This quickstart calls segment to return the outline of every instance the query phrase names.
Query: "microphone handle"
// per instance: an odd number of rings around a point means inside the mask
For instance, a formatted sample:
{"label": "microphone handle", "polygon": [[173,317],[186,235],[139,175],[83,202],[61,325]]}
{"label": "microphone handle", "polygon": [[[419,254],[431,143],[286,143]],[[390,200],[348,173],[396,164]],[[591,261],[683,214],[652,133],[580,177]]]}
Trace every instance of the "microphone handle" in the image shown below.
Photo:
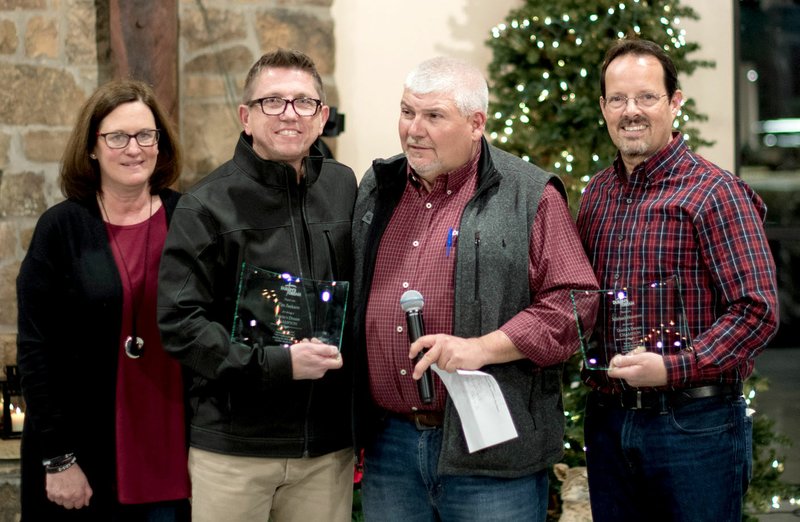
{"label": "microphone handle", "polygon": [[[420,399],[423,404],[431,404],[433,401],[433,397],[434,393],[433,390],[432,371],[429,366],[425,371],[422,376],[417,382]],[[421,360],[424,354],[424,350],[415,358],[415,362]]]}
{"label": "microphone handle", "polygon": [[[424,323],[421,310],[411,310],[406,313],[408,336],[411,344],[424,335]],[[433,390],[432,371],[429,367],[417,382],[420,399],[423,404],[431,404],[433,401]],[[427,350],[422,350],[415,358],[415,364],[420,361]]]}

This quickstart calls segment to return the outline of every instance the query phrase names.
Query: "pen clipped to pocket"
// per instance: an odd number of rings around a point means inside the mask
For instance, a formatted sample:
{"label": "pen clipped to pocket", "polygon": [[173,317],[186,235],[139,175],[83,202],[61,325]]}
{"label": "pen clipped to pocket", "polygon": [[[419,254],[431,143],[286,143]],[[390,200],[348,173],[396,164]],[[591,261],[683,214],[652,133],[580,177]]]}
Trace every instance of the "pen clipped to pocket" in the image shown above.
{"label": "pen clipped to pocket", "polygon": [[452,248],[457,240],[458,236],[458,231],[451,227],[449,227],[446,243],[446,257],[450,258],[450,253]]}

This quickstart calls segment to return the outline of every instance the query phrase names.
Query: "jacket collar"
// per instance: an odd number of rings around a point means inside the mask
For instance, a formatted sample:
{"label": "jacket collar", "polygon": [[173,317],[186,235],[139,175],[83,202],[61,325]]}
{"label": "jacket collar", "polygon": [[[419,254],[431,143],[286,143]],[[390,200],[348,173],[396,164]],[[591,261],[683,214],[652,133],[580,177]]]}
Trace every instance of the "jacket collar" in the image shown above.
{"label": "jacket collar", "polygon": [[491,147],[485,137],[481,137],[481,155],[478,167],[478,180],[476,188],[476,195],[484,190],[488,187],[500,182],[501,175],[494,166],[490,151]]}
{"label": "jacket collar", "polygon": [[[233,160],[247,175],[253,177],[259,182],[273,185],[284,186],[296,179],[296,170],[287,163],[263,159],[255,151],[252,145],[252,138],[245,133],[241,131]],[[312,143],[309,155],[303,158],[304,175],[303,182],[306,186],[312,186],[317,180],[321,172],[324,158],[318,147]]]}
{"label": "jacket collar", "polygon": [[[373,161],[373,170],[376,175],[376,185],[383,190],[402,190],[408,180],[408,163],[404,154],[399,154],[387,159],[377,159]],[[478,179],[476,189],[476,194],[499,181],[501,175],[495,168],[491,155],[491,147],[483,136],[481,142],[481,152],[477,170]]]}

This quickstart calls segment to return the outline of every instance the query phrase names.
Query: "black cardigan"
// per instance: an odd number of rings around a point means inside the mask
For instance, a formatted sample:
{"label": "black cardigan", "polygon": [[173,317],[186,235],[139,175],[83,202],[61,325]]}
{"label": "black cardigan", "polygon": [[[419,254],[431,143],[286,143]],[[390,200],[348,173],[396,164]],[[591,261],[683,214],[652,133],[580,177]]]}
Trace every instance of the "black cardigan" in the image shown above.
{"label": "black cardigan", "polygon": [[[115,502],[115,402],[117,351],[113,349],[118,343],[122,318],[122,284],[97,202],[83,203],[70,199],[57,204],[41,215],[17,279],[18,313],[18,361],[22,388],[27,410],[22,442],[22,511],[24,520],[57,520],[68,513],[46,499],[42,459],[74,452],[95,494],[81,519],[107,519],[109,507]],[[180,195],[172,190],[165,190],[160,195],[169,222]]]}

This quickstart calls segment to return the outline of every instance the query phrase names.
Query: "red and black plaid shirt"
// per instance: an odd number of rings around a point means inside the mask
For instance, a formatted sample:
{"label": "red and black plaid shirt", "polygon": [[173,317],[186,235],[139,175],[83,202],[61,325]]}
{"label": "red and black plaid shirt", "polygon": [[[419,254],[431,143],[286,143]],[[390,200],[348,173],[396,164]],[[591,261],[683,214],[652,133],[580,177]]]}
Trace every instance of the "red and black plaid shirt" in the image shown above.
{"label": "red and black plaid shirt", "polygon": [[[774,264],[763,227],[766,208],[757,194],[740,179],[690,151],[678,133],[667,147],[635,168],[626,181],[624,166],[619,156],[612,166],[594,176],[584,192],[577,221],[579,232],[601,287],[605,289],[639,286],[677,276],[693,345],[690,350],[664,347],[668,387],[681,388],[712,383],[734,383],[743,381],[752,373],[755,357],[773,336],[777,327],[777,296]],[[609,380],[605,372],[584,370],[584,379],[592,386],[610,393],[625,387],[622,380]]]}
{"label": "red and black plaid shirt", "polygon": [[[447,391],[434,374],[435,404],[423,406],[419,399],[416,382],[412,380],[413,363],[408,357],[409,345],[404,314],[399,305],[400,296],[408,289],[418,290],[426,299],[423,311],[426,333],[453,334],[454,274],[457,234],[447,245],[451,230],[457,232],[463,209],[475,193],[479,153],[471,162],[453,172],[438,176],[431,191],[427,192],[411,172],[404,192],[381,239],[366,314],[366,338],[370,387],[375,402],[385,410],[408,413],[414,409],[443,411]],[[598,288],[591,267],[582,252],[577,232],[562,195],[551,184],[544,190],[530,234],[528,274],[532,303],[500,328],[521,352],[539,366],[549,366],[566,360],[577,349],[577,329],[569,294],[570,288]]]}

